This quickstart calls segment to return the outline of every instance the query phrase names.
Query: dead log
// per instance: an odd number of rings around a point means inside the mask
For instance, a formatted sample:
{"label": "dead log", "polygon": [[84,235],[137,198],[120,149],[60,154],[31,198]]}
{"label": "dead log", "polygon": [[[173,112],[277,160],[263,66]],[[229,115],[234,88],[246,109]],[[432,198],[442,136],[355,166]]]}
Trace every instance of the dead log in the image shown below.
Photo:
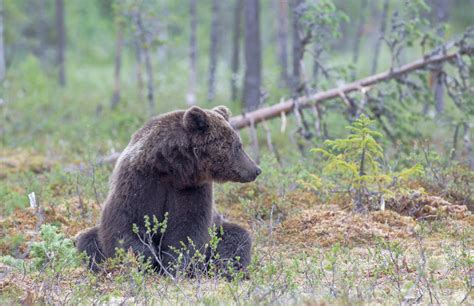
{"label": "dead log", "polygon": [[262,121],[272,119],[281,116],[282,113],[289,113],[293,111],[297,101],[298,103],[298,109],[306,108],[317,102],[338,98],[351,92],[379,83],[400,77],[402,75],[425,67],[434,64],[445,62],[453,59],[458,56],[469,53],[470,54],[474,53],[470,48],[466,51],[460,50],[446,54],[429,56],[415,61],[405,65],[349,83],[342,86],[325,91],[301,97],[297,99],[290,99],[286,101],[237,116],[231,118],[231,124],[236,129],[241,129],[251,125],[251,121],[256,124]]}

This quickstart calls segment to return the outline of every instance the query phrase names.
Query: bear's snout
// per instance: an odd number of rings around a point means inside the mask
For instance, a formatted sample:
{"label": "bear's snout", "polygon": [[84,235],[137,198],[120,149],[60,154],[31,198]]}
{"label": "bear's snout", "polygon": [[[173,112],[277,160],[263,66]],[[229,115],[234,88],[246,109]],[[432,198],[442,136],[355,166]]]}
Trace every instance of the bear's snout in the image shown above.
{"label": "bear's snout", "polygon": [[244,183],[254,181],[262,172],[261,168],[257,165],[247,153],[242,149],[239,156],[234,164],[234,166],[239,177],[236,181]]}
{"label": "bear's snout", "polygon": [[259,167],[255,165],[256,166],[252,169],[242,169],[239,171],[240,175],[239,181],[243,183],[250,182],[254,181],[261,173],[263,171]]}

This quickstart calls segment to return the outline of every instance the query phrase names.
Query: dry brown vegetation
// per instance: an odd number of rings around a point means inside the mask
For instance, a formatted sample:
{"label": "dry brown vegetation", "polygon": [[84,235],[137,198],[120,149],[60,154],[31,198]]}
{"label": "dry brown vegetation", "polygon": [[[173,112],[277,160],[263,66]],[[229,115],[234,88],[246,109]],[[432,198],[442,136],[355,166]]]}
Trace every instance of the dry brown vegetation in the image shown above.
{"label": "dry brown vegetation", "polygon": [[[169,302],[222,304],[241,303],[244,296],[248,296],[245,303],[319,303],[325,301],[345,304],[352,300],[396,303],[414,301],[421,299],[425,302],[458,302],[471,303],[474,299],[471,279],[474,271],[467,264],[472,263],[474,244],[474,217],[465,205],[452,203],[438,196],[414,193],[388,199],[385,211],[371,211],[364,215],[352,213],[347,197],[336,194],[324,204],[319,195],[292,184],[288,190],[274,190],[265,177],[261,181],[246,185],[231,185],[217,190],[216,199],[218,208],[227,218],[237,221],[251,230],[255,237],[254,258],[250,279],[228,283],[222,279],[205,277],[173,280],[154,274],[140,273],[139,263],[131,253],[121,259],[120,264],[110,263],[104,272],[93,274],[83,266],[69,269],[65,274],[19,270],[5,264],[0,264],[0,289],[6,301],[15,301],[27,304],[42,303],[93,302],[158,303]],[[97,222],[100,210],[95,198],[73,193],[65,197],[66,190],[75,190],[66,184],[50,184],[53,191],[50,198],[42,200],[38,208],[16,208],[12,214],[0,219],[0,251],[24,259],[27,264],[31,259],[30,249],[32,242],[41,240],[39,233],[40,224],[55,224],[66,237],[72,238],[81,230]],[[1,163],[4,175],[1,179],[3,183],[14,174],[26,171],[47,172],[52,167],[40,156],[32,163],[27,157],[8,163],[8,156],[2,156]],[[12,190],[25,196],[26,191],[22,187]],[[422,182],[410,182],[415,186]]]}

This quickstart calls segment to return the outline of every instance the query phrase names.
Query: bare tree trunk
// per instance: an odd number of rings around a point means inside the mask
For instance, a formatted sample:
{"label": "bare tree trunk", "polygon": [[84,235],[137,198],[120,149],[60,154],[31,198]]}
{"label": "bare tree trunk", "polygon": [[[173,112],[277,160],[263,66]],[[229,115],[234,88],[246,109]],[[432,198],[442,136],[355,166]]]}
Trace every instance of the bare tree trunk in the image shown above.
{"label": "bare tree trunk", "polygon": [[291,86],[289,79],[288,72],[288,0],[274,0],[277,11],[277,43],[278,60],[280,67],[280,86],[287,87]]}
{"label": "bare tree trunk", "polygon": [[463,123],[457,123],[455,127],[455,129],[453,137],[453,142],[450,159],[453,160],[455,160],[456,159],[458,143],[458,137],[460,128]]}
{"label": "bare tree trunk", "polygon": [[147,98],[149,103],[149,107],[152,112],[155,110],[154,91],[154,82],[152,65],[151,61],[150,52],[148,47],[147,46],[144,50],[145,65],[147,76]]}
{"label": "bare tree trunk", "polygon": [[464,148],[466,153],[467,159],[468,164],[471,170],[474,170],[474,157],[473,148],[470,135],[470,126],[466,121],[463,125],[464,132],[463,134]]}
{"label": "bare tree trunk", "polygon": [[443,78],[443,71],[442,64],[436,67],[436,70],[432,71],[433,86],[433,90],[435,102],[435,106],[436,114],[442,114],[444,111],[444,104],[445,106],[444,98],[445,94]]}
{"label": "bare tree trunk", "polygon": [[196,62],[197,58],[197,47],[196,43],[197,29],[197,20],[196,5],[197,0],[190,0],[190,5],[189,9],[190,17],[190,43],[189,58],[190,62],[189,81],[189,86],[188,93],[186,99],[188,105],[192,105],[196,104],[196,94],[197,72],[197,66]]}
{"label": "bare tree trunk", "polygon": [[357,67],[356,65],[358,61],[359,57],[360,47],[360,42],[362,38],[365,22],[365,15],[368,2],[367,0],[362,0],[360,10],[359,22],[357,32],[354,41],[352,62],[355,68],[353,72],[352,73],[352,80],[355,80],[357,75],[356,70],[357,72]]}
{"label": "bare tree trunk", "polygon": [[388,18],[388,13],[390,0],[385,0],[383,7],[381,18],[380,32],[380,36],[377,40],[376,42],[372,66],[371,74],[375,74],[377,70],[378,61],[382,44],[386,29]]}
{"label": "bare tree trunk", "polygon": [[38,32],[37,30],[38,36],[38,50],[37,52],[40,59],[40,60],[44,61],[45,59],[45,52],[47,48],[47,37],[48,27],[47,23],[48,17],[47,19],[46,5],[45,0],[39,0],[38,5],[38,13],[37,24]]}
{"label": "bare tree trunk", "polygon": [[124,41],[124,34],[123,23],[117,20],[116,24],[117,28],[116,39],[115,60],[114,81],[114,90],[113,95],[111,99],[111,109],[115,109],[119,102],[121,97],[121,89],[120,78],[122,59],[122,52]]}
{"label": "bare tree trunk", "polygon": [[5,79],[6,73],[5,57],[4,42],[4,15],[3,0],[0,0],[0,82],[1,82]]}
{"label": "bare tree trunk", "polygon": [[142,69],[143,61],[142,50],[141,46],[140,39],[139,37],[135,37],[134,40],[135,49],[136,61],[136,70],[137,86],[139,102],[144,100],[143,93],[144,84],[143,77],[143,73]]}
{"label": "bare tree trunk", "polygon": [[[434,14],[435,23],[439,26],[437,33],[439,37],[444,38],[445,34],[441,25],[447,22],[449,18],[451,7],[450,1],[446,0],[431,0],[432,10]],[[443,81],[443,69],[441,63],[433,72],[433,89],[435,101],[435,106],[436,114],[440,114],[443,113],[445,103],[444,99],[445,93]]]}
{"label": "bare tree trunk", "polygon": [[313,82],[314,84],[318,84],[320,70],[323,71],[324,76],[326,77],[326,75],[323,70],[324,68],[320,66],[320,58],[323,51],[323,49],[319,46],[320,45],[316,42],[313,47],[313,65],[312,70]]}
{"label": "bare tree trunk", "polygon": [[[366,209],[363,202],[363,196],[364,186],[362,182],[361,186],[357,187],[356,191],[355,200],[354,211],[358,213],[363,213],[367,210]],[[359,171],[359,175],[357,176],[362,177],[364,174],[364,168],[365,160],[366,148],[365,145],[362,151],[360,161]]]}
{"label": "bare tree trunk", "polygon": [[300,91],[301,79],[300,63],[303,57],[303,47],[301,42],[300,33],[301,29],[300,28],[299,17],[296,13],[297,8],[305,1],[303,0],[291,0],[292,20],[292,45],[293,53],[292,64],[293,68],[292,77],[292,89],[294,96]]}
{"label": "bare tree trunk", "polygon": [[242,13],[244,5],[244,0],[235,0],[234,17],[233,41],[232,54],[232,64],[231,87],[231,97],[232,101],[237,101],[238,88],[237,84],[238,80],[238,75],[240,63],[240,43],[241,39],[242,19]]}
{"label": "bare tree trunk", "polygon": [[[162,41],[168,41],[170,35],[168,25],[164,21],[168,19],[170,15],[169,1],[150,1],[151,3],[155,2],[161,4],[160,9],[159,18],[155,18],[153,21],[154,35],[158,36]],[[168,44],[164,43],[165,44],[159,44],[156,50],[156,60],[159,65],[167,62],[171,58],[173,54],[169,52],[168,48]]]}
{"label": "bare tree trunk", "polygon": [[261,52],[260,29],[260,23],[259,19],[260,9],[259,0],[245,0],[245,62],[244,97],[245,109],[248,111],[254,110],[258,108],[260,103],[261,69]]}
{"label": "bare tree trunk", "polygon": [[211,101],[215,98],[215,75],[217,67],[217,58],[219,39],[219,22],[220,8],[221,0],[212,0],[212,10],[211,33],[210,56],[210,60],[208,84],[208,100]]}
{"label": "bare tree trunk", "polygon": [[60,86],[64,87],[66,83],[65,72],[65,52],[66,36],[64,18],[64,0],[56,0],[56,18],[57,40],[57,62],[59,69],[59,82]]}
{"label": "bare tree trunk", "polygon": [[147,75],[147,87],[148,91],[147,93],[147,97],[149,104],[150,112],[154,112],[155,108],[154,93],[154,85],[153,70],[151,61],[150,50],[150,44],[146,34],[141,15],[139,11],[136,14],[136,23],[139,34],[141,41],[145,64],[145,67]]}

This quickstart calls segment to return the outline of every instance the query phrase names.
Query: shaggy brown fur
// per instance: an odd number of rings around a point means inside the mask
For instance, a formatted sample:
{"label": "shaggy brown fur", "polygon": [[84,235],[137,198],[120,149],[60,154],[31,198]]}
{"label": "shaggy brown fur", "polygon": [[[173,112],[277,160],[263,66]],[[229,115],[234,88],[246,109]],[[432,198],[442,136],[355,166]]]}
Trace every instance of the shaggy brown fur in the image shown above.
{"label": "shaggy brown fur", "polygon": [[[103,209],[100,224],[80,234],[77,239],[77,248],[81,251],[85,251],[90,258],[90,268],[97,268],[95,264],[115,255],[116,248],[130,249],[151,259],[158,268],[167,270],[174,264],[177,254],[173,250],[191,239],[194,246],[192,252],[198,250],[203,254],[205,244],[209,242],[209,228],[214,224],[223,228],[217,250],[221,259],[232,262],[237,268],[244,268],[249,264],[251,255],[251,241],[249,233],[237,225],[226,222],[213,209],[212,182],[251,182],[262,172],[243,149],[238,135],[229,124],[229,112],[227,108],[220,106],[211,110],[205,110],[195,106],[185,111],[176,111],[155,117],[133,135],[130,142],[118,160],[110,180],[110,190]],[[140,230],[139,235],[145,235],[144,216],[156,216],[161,222],[168,212],[166,232],[154,236],[152,248],[144,245],[132,230],[132,225],[136,224]]]}

